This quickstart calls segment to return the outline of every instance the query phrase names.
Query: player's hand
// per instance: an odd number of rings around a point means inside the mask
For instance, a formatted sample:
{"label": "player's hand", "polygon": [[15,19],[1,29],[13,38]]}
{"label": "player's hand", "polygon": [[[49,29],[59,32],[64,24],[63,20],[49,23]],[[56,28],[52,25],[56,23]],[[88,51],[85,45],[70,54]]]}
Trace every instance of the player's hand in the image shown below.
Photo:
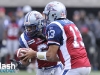
{"label": "player's hand", "polygon": [[10,60],[14,65],[15,63],[15,67],[16,69],[25,68],[25,66],[29,65],[25,63],[24,63],[21,61],[17,61],[14,59],[10,59]]}
{"label": "player's hand", "polygon": [[29,50],[25,51],[25,50],[20,52],[24,53],[24,55],[20,57],[24,59],[21,60],[25,61],[29,61],[29,59],[33,59],[31,58],[36,57],[36,51],[35,51],[30,48],[26,48]]}
{"label": "player's hand", "polygon": [[30,63],[27,61],[25,61],[21,60],[19,61],[23,64],[21,65],[28,66]]}

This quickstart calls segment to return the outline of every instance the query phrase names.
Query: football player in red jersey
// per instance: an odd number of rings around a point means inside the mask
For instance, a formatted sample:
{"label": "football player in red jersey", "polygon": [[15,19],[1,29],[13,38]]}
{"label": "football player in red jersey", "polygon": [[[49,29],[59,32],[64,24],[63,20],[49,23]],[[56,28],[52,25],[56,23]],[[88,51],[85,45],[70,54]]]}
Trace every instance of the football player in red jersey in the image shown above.
{"label": "football player in red jersey", "polygon": [[[18,49],[20,50],[24,50],[25,48],[29,48],[35,50],[39,52],[44,52],[48,50],[47,41],[43,34],[43,28],[42,23],[43,17],[41,13],[37,11],[32,11],[28,13],[25,15],[24,23],[25,29],[25,30],[21,35],[19,39],[20,44],[22,48]],[[41,60],[37,59],[37,64],[36,62],[37,66],[37,70],[36,75],[59,75],[60,71],[61,73],[62,68],[62,66],[61,68],[62,64],[58,62],[50,62],[43,60]],[[21,62],[22,64],[27,64],[27,62],[25,63],[25,62],[21,60]],[[17,56],[19,58],[20,58],[18,53]],[[20,51],[16,52],[19,53],[19,52]]]}
{"label": "football player in red jersey", "polygon": [[84,46],[84,45],[80,32],[76,26],[73,22],[67,19],[66,18],[66,9],[64,5],[60,2],[56,1],[51,1],[53,2],[48,3],[45,8],[43,12],[44,13],[46,17],[45,17],[47,21],[47,23],[51,23],[48,25],[47,26],[46,31],[48,43],[49,48],[47,52],[37,52],[30,49],[27,52],[23,51],[21,51],[27,54],[23,55],[26,57],[23,60],[29,59],[33,57],[36,57],[41,60],[55,61],[56,57],[57,54],[59,58],[62,63],[63,63],[64,67],[63,71],[58,75],[89,75],[91,70],[91,66],[89,60],[87,56],[86,50]]}

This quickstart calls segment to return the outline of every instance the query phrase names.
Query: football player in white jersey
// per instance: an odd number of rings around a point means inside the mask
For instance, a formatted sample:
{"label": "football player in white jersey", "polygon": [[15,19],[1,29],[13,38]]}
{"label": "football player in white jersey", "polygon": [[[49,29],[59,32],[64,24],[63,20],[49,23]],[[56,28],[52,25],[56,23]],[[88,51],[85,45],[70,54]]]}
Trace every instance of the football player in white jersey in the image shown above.
{"label": "football player in white jersey", "polygon": [[80,32],[74,23],[66,18],[67,17],[66,13],[66,9],[64,5],[60,2],[56,1],[51,1],[53,2],[48,3],[45,8],[43,12],[45,14],[45,18],[47,23],[51,23],[48,25],[47,24],[46,33],[46,34],[48,42],[47,41],[49,48],[47,52],[37,52],[30,49],[27,52],[23,51],[21,51],[27,54],[23,55],[26,57],[23,60],[29,59],[33,57],[36,57],[41,60],[55,61],[59,60],[57,58],[57,54],[59,58],[62,63],[63,63],[64,67],[63,71],[58,75],[89,75],[91,70],[91,66],[89,60],[87,56],[86,50],[84,46],[84,45]]}
{"label": "football player in white jersey", "polygon": [[[18,49],[17,56],[18,57],[20,58],[19,55],[20,50],[22,50],[26,48],[31,48],[36,51],[40,52],[42,51],[44,52],[48,50],[47,41],[45,37],[43,35],[44,32],[42,32],[43,30],[42,26],[43,27],[42,23],[43,17],[41,13],[37,11],[32,11],[28,13],[25,15],[24,23],[25,29],[25,30],[21,35],[19,39],[20,44],[22,48]],[[37,69],[36,75],[59,75],[60,71],[61,73],[62,68],[62,64],[58,62],[59,63],[55,62],[50,62],[43,60],[41,60],[37,59],[37,66],[35,67],[37,67],[36,71]],[[25,63],[25,62],[21,60],[21,62],[22,64],[27,64],[27,62]]]}

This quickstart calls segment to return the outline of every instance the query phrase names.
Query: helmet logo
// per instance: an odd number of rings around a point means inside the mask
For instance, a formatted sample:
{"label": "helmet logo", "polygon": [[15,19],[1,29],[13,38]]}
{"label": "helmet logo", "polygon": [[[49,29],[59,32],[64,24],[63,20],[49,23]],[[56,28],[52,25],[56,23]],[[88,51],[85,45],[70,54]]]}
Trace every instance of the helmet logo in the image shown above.
{"label": "helmet logo", "polygon": [[61,15],[62,16],[66,15],[62,12]]}
{"label": "helmet logo", "polygon": [[34,14],[36,19],[37,20],[42,18],[38,15],[40,14]]}
{"label": "helmet logo", "polygon": [[67,12],[63,11],[62,10],[61,17],[66,17],[66,13]]}
{"label": "helmet logo", "polygon": [[30,22],[24,22],[24,25],[30,25]]}
{"label": "helmet logo", "polygon": [[49,4],[47,7],[47,11],[56,11],[56,9],[52,8],[56,5],[52,4]]}

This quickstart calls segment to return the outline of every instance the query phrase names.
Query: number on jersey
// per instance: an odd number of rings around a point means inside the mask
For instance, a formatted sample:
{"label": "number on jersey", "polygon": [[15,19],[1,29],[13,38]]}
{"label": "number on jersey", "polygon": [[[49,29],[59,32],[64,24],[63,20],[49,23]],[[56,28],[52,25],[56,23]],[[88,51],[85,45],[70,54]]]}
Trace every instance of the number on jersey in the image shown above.
{"label": "number on jersey", "polygon": [[[82,36],[81,36],[80,32],[76,26],[70,26],[70,30],[72,33],[74,37],[74,39],[73,44],[74,48],[79,48],[80,46],[80,45],[84,47],[84,44],[82,40]],[[81,41],[78,41],[77,38],[77,33],[81,39]]]}
{"label": "number on jersey", "polygon": [[49,31],[48,32],[48,40],[50,38],[54,38],[55,32],[55,30],[51,30]]}
{"label": "number on jersey", "polygon": [[[38,45],[37,50],[38,50],[38,52],[41,52],[44,51],[43,49],[47,49],[47,45],[46,44],[40,44],[40,45]],[[46,50],[45,51],[46,51]]]}

